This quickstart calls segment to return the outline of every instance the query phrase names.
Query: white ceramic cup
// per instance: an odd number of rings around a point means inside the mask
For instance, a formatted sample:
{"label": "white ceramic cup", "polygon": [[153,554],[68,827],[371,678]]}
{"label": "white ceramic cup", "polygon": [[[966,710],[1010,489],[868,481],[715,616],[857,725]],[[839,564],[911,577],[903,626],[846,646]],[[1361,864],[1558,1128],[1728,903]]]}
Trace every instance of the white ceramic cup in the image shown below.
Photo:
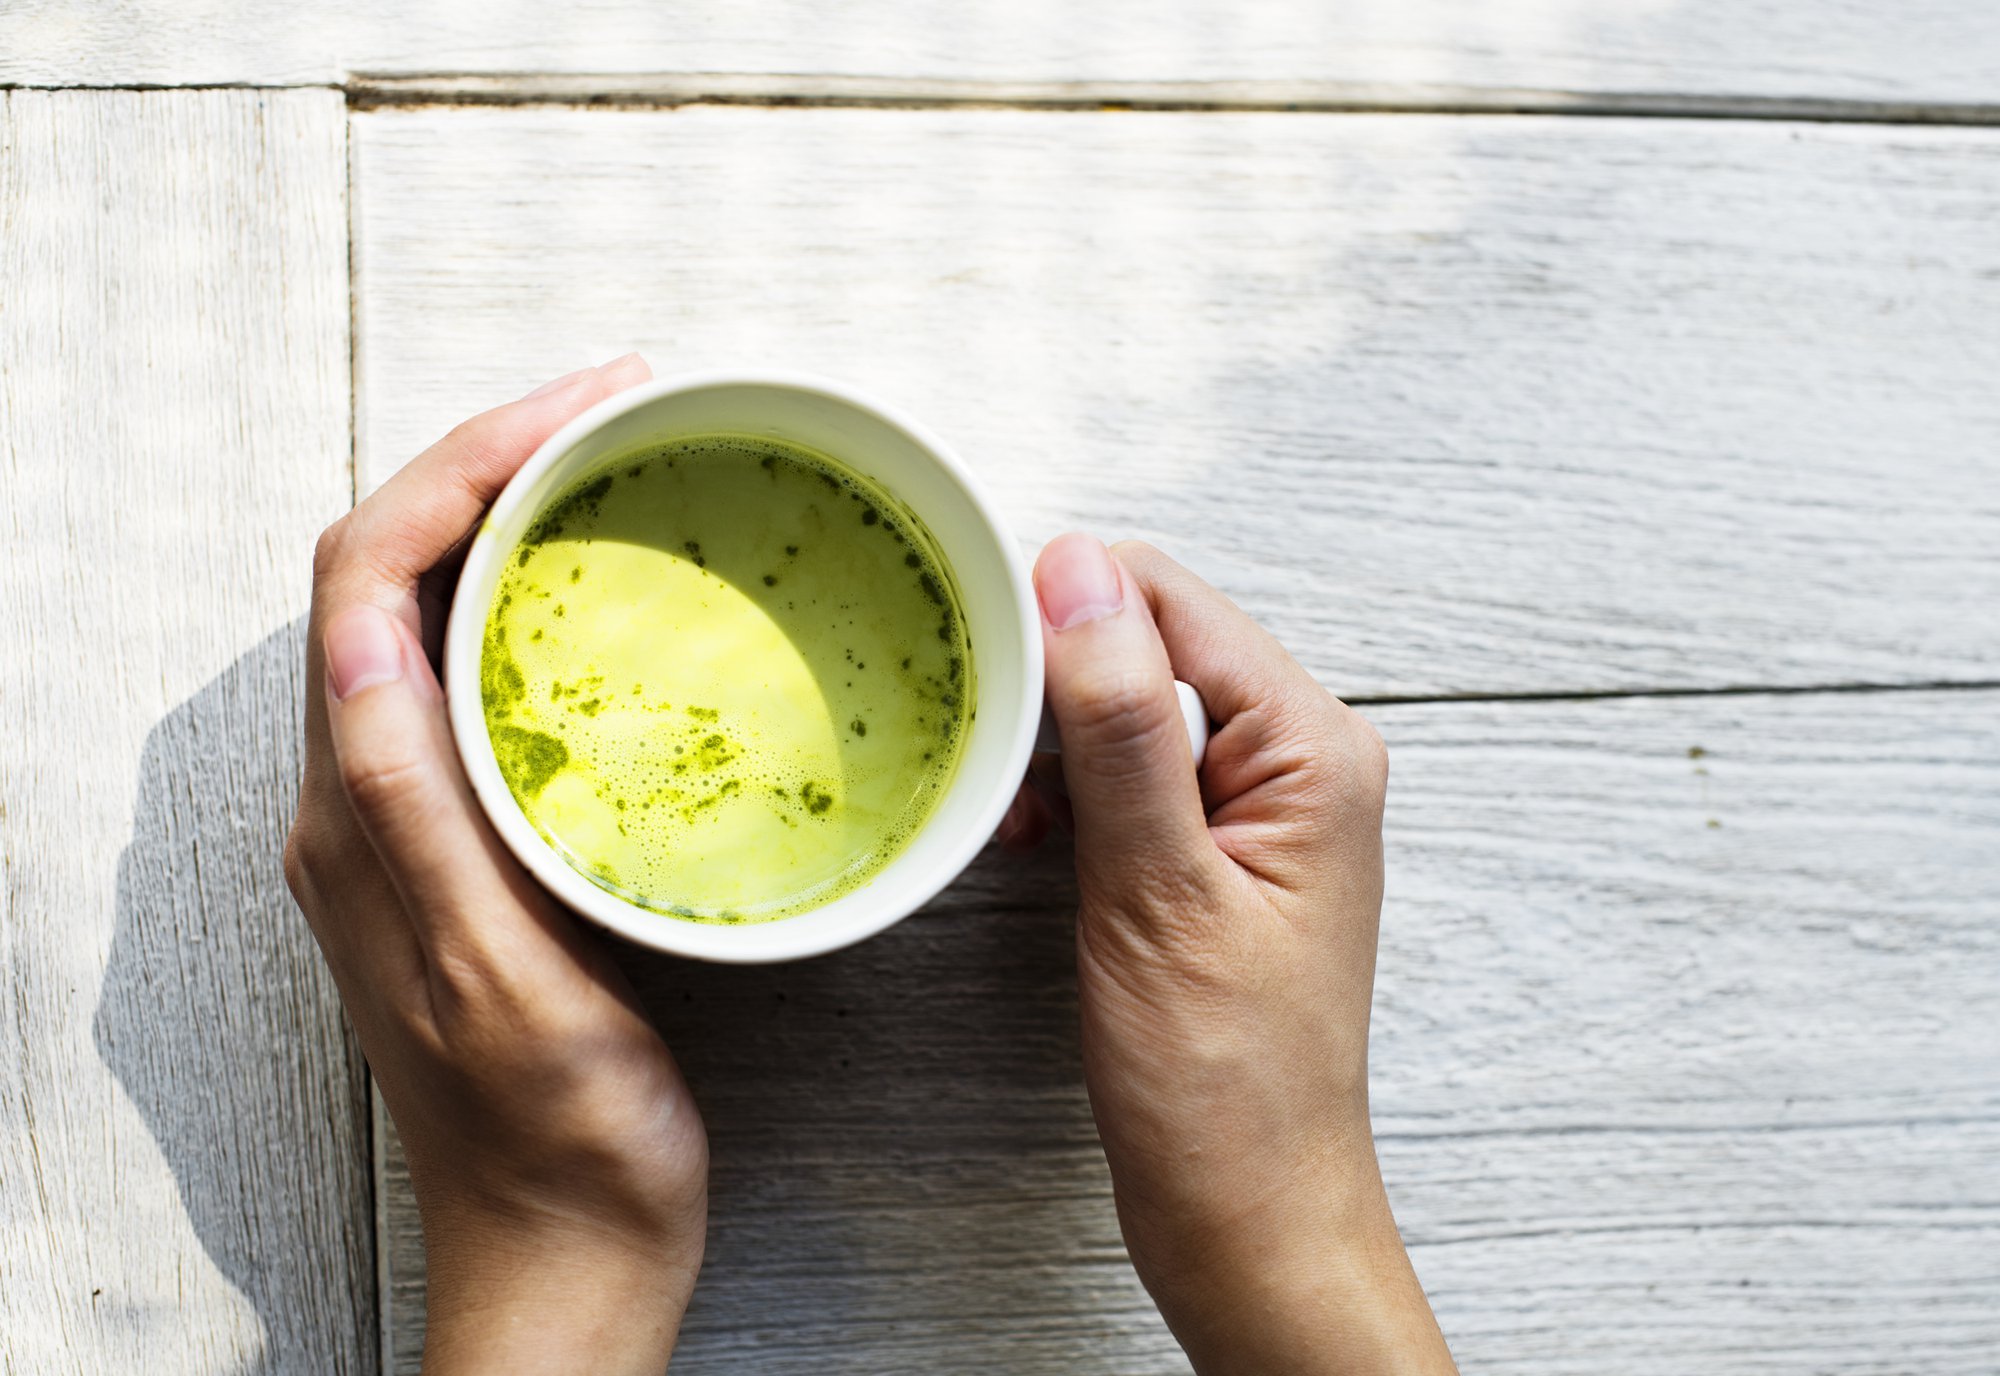
{"label": "white ceramic cup", "polygon": [[[780,962],[828,952],[878,933],[930,900],[964,870],[1001,821],[1026,771],[1043,717],[1043,647],[1036,598],[1017,543],[962,461],[910,418],[828,380],[785,372],[709,372],[658,380],[623,391],[576,417],[545,442],[503,489],[469,548],[448,621],[444,658],[449,717],[461,758],[481,805],[511,851],[545,888],[578,913],[639,944],[687,957],[730,963]],[[576,481],[651,444],[709,434],[753,435],[789,441],[826,454],[892,494],[912,510],[934,537],[958,584],[975,669],[976,709],[953,780],[906,848],[864,884],[808,912],[764,922],[724,925],[691,922],[639,907],[593,883],[569,865],[530,823],[508,788],[491,748],[479,689],[484,625],[504,563],[541,510]],[[1206,714],[1183,684],[1183,706],[1198,759],[1207,734]]]}

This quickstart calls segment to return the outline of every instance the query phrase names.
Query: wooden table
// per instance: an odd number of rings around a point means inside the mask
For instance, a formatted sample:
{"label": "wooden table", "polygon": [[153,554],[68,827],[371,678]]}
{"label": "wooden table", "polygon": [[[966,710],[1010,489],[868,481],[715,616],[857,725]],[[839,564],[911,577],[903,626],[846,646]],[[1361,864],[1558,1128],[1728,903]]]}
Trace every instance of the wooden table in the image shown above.
{"label": "wooden table", "polygon": [[[1993,1372],[2000,1347],[2000,90],[2000,28],[1983,0],[1818,0],[982,3],[480,4],[28,3],[1,11],[0,227],[0,866],[0,1371],[414,1372],[422,1334],[422,1250],[396,1147],[277,863],[299,772],[300,636],[313,534],[454,420],[556,373],[637,347],[663,372],[734,361],[836,372],[923,415],[972,459],[1027,536],[1078,527],[1154,539],[1234,595],[1386,733],[1395,761],[1373,1079],[1385,1173],[1418,1268],[1468,1372]],[[649,999],[702,1098],[717,1158],[710,1254],[676,1372],[1105,1376],[1187,1370],[1124,1261],[1077,1066],[1064,862],[983,862],[919,917],[838,957],[763,971],[638,962]]]}

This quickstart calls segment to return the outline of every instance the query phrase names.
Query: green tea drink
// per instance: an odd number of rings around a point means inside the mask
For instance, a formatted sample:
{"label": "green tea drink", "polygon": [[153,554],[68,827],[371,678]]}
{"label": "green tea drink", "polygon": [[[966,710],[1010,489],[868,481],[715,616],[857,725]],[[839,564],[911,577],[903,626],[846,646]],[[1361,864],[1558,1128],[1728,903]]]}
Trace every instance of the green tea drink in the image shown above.
{"label": "green tea drink", "polygon": [[951,781],[971,713],[973,664],[952,575],[925,529],[894,499],[823,454],[751,437],[711,436],[677,441],[626,458],[573,487],[545,509],[508,559],[489,612],[481,658],[486,725],[505,780],[529,820],[576,869],[617,895],[683,919],[730,923],[784,917],[822,904],[871,878],[906,845]]}

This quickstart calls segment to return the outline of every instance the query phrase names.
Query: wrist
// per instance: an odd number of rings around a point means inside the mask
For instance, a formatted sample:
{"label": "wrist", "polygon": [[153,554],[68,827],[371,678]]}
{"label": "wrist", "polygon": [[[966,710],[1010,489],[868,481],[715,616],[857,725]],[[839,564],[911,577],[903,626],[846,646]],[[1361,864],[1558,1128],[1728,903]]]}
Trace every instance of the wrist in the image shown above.
{"label": "wrist", "polygon": [[700,1263],[699,1241],[690,1255],[598,1237],[562,1233],[514,1231],[501,1238],[480,1237],[469,1231],[441,1230],[444,1236],[428,1241],[427,1327],[423,1366],[424,1376],[454,1376],[503,1370],[541,1376],[587,1373],[595,1376],[659,1376],[667,1367]]}
{"label": "wrist", "polygon": [[1173,1260],[1163,1265],[1145,1265],[1135,1248],[1134,1261],[1199,1376],[1359,1376],[1363,1373],[1452,1371],[1451,1361],[1403,1245],[1377,1174],[1370,1168],[1361,1179],[1349,1177],[1292,1195],[1282,1206],[1188,1228],[1175,1241]]}

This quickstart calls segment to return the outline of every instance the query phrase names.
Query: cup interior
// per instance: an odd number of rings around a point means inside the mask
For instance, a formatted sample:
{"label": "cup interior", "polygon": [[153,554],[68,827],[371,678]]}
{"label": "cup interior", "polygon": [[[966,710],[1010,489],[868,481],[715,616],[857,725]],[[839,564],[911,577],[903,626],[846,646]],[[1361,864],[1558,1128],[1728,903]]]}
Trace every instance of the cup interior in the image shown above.
{"label": "cup interior", "polygon": [[[877,933],[929,900],[963,870],[998,824],[1026,767],[1041,707],[1042,647],[1032,588],[1015,543],[961,460],[909,420],[832,382],[790,374],[709,374],[652,382],[609,399],[564,427],[537,451],[499,496],[467,554],[448,623],[445,656],[448,708],[461,757],[480,802],[510,849],[542,884],[574,910],[639,944],[690,957],[742,964],[794,959],[833,950]],[[971,646],[975,689],[971,719],[954,779],[907,847],[867,882],[813,911],[768,921],[728,926],[691,922],[639,907],[594,884],[565,862],[526,818],[504,780],[490,744],[479,689],[483,629],[504,562],[545,504],[598,469],[661,441],[717,433],[769,437],[819,450],[889,492],[927,526],[955,578]]]}

